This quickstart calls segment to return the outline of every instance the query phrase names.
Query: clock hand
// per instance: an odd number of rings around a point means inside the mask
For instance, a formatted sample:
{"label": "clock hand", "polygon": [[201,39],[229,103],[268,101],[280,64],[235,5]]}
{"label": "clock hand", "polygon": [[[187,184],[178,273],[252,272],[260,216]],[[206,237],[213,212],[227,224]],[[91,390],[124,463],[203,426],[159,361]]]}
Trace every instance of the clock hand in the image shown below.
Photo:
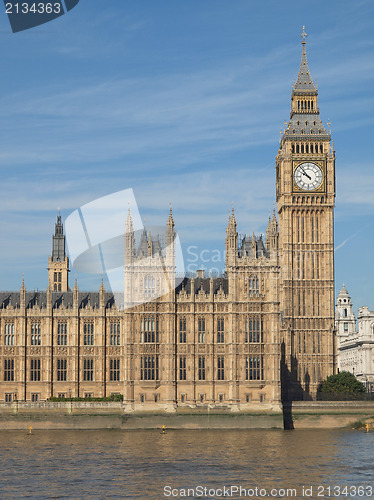
{"label": "clock hand", "polygon": [[310,181],[311,179],[311,178],[306,172],[302,166],[301,169],[305,176],[306,175],[309,179]]}

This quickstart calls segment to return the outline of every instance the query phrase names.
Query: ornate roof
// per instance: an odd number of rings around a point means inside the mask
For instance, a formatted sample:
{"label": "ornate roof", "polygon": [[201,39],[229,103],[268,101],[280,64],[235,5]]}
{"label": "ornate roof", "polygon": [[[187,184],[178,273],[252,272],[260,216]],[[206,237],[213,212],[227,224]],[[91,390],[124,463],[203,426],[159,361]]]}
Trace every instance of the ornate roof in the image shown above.
{"label": "ornate roof", "polygon": [[308,36],[305,32],[305,26],[303,26],[302,41],[302,53],[300,67],[297,80],[293,88],[294,93],[302,93],[317,94],[317,88],[312,79],[311,76],[307,60],[306,49],[306,43],[305,38]]}

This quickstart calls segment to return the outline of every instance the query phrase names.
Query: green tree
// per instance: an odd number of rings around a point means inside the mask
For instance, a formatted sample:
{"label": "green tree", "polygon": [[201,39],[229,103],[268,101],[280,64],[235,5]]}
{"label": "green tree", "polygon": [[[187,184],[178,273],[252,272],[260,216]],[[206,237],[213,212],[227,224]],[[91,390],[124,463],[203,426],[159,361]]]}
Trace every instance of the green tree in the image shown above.
{"label": "green tree", "polygon": [[349,372],[343,371],[337,374],[329,376],[326,380],[322,381],[318,387],[317,394],[318,399],[337,400],[363,399],[366,389],[364,384],[357,380],[355,376]]}

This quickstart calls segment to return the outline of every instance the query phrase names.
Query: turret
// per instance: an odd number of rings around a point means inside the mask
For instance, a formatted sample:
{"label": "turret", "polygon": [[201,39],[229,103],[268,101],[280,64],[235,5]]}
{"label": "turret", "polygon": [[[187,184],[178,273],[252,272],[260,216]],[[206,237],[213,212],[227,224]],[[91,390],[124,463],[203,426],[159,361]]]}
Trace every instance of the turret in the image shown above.
{"label": "turret", "polygon": [[342,288],[339,293],[337,298],[336,305],[336,327],[339,341],[343,340],[349,336],[356,334],[356,318],[353,310],[351,298],[344,284],[343,284]]}
{"label": "turret", "polygon": [[275,207],[273,210],[273,215],[271,219],[269,210],[269,218],[268,225],[266,231],[266,248],[269,253],[270,257],[276,256],[278,251],[278,244],[279,236],[278,223],[275,211]]}
{"label": "turret", "polygon": [[62,292],[69,291],[68,279],[69,269],[69,260],[66,254],[66,244],[63,226],[60,213],[57,215],[57,221],[55,224],[55,233],[52,237],[52,253],[49,257],[48,274],[49,272],[49,285],[53,291],[60,291]]}
{"label": "turret", "polygon": [[77,279],[75,276],[75,282],[73,290],[73,306],[76,311],[78,310],[79,304],[79,289],[77,283]]}
{"label": "turret", "polygon": [[20,290],[20,306],[21,310],[24,310],[26,306],[26,289],[24,281],[24,277],[23,275],[22,284]]}
{"label": "turret", "polygon": [[225,242],[226,252],[226,269],[231,266],[235,266],[236,264],[238,249],[238,240],[237,225],[234,213],[234,208],[232,208],[227,227],[226,232],[226,238]]}
{"label": "turret", "polygon": [[126,219],[125,228],[125,257],[124,262],[125,266],[131,265],[134,259],[135,245],[134,228],[130,208],[128,210],[128,215]]}
{"label": "turret", "polygon": [[103,278],[102,278],[100,287],[99,292],[99,307],[102,309],[106,308],[105,307],[105,289],[103,281]]}
{"label": "turret", "polygon": [[166,246],[166,264],[168,267],[171,266],[173,274],[175,269],[175,231],[174,227],[175,227],[172,211],[171,205],[170,204],[169,218],[168,216],[165,242]]}

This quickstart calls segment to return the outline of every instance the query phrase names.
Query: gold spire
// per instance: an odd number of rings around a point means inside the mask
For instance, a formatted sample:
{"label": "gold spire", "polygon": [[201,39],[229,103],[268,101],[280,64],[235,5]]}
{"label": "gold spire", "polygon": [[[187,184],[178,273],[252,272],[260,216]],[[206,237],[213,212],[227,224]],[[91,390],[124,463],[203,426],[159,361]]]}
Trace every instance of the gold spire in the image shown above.
{"label": "gold spire", "polygon": [[303,38],[302,43],[304,46],[306,42],[305,40],[308,35],[307,34],[305,31],[305,26],[303,26],[303,31],[301,35],[302,39]]}

